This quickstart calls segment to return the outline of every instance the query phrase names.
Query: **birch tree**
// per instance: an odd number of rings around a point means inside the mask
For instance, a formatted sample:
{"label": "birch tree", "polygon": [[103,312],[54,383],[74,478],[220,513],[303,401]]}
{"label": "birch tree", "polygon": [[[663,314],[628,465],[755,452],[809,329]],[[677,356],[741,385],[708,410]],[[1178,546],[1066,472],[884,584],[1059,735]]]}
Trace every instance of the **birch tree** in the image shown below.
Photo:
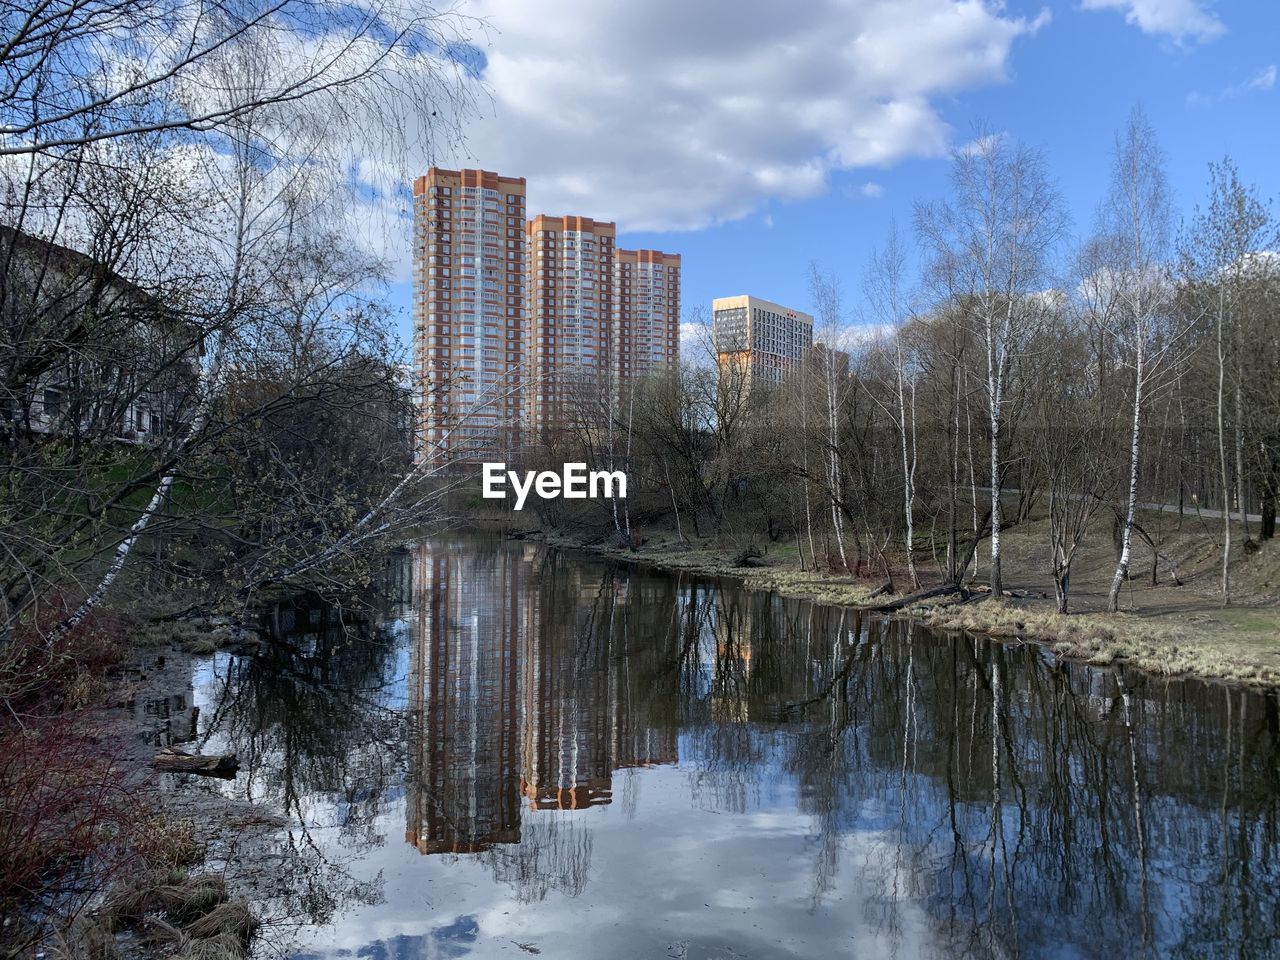
{"label": "birch tree", "polygon": [[[904,351],[904,342],[907,313],[904,288],[906,265],[906,253],[900,242],[896,225],[891,225],[884,247],[873,250],[864,283],[864,293],[874,319],[881,327],[891,332],[896,410],[892,413],[900,441],[905,549],[910,580],[913,588],[919,589],[920,582],[915,563],[915,481],[917,464],[916,391],[916,378],[913,365],[909,373]],[[949,546],[949,564],[954,552]]]}
{"label": "birch tree", "polygon": [[[1246,315],[1254,301],[1251,295],[1267,250],[1277,239],[1268,211],[1254,191],[1242,183],[1230,158],[1209,166],[1209,198],[1204,209],[1198,207],[1182,251],[1184,281],[1196,291],[1195,299],[1202,301],[1213,323],[1217,373],[1215,413],[1220,477],[1222,488],[1222,552],[1220,590],[1224,605],[1231,601],[1230,567],[1232,552],[1232,493],[1248,539],[1245,456],[1244,369]],[[1233,457],[1228,457],[1228,394],[1232,396],[1231,428]]]}
{"label": "birch tree", "polygon": [[[446,41],[460,39],[464,19],[382,1],[358,9],[287,0],[264,6],[128,0],[120,3],[45,3],[6,19],[0,62],[13,82],[0,91],[0,153],[4,162],[2,298],[9,309],[30,290],[29,309],[6,311],[6,340],[23,347],[1,365],[8,475],[15,504],[35,505],[44,496],[31,466],[62,477],[65,498],[88,498],[88,512],[32,510],[5,526],[4,637],[35,601],[84,584],[85,600],[52,631],[54,637],[83,620],[113,586],[139,538],[153,532],[185,464],[223,430],[212,422],[222,391],[230,342],[245,331],[238,369],[255,370],[252,347],[273,341],[263,330],[288,324],[292,284],[314,280],[292,271],[301,261],[293,254],[323,234],[333,244],[356,196],[350,177],[356,142],[368,151],[369,169],[392,170],[410,146],[425,153],[471,96]],[[126,481],[100,494],[103,453],[111,449],[130,398],[156,392],[160,376],[193,361],[202,367],[193,401],[158,442],[148,442]],[[30,442],[32,397],[55,370],[83,368],[90,360],[99,371],[128,371],[99,393],[125,398],[103,416],[87,419],[79,387],[61,424],[40,428],[71,439],[73,462],[39,463],[52,447]],[[171,353],[110,357],[156,324],[156,314],[185,341]],[[343,297],[376,279],[381,267],[370,262]],[[103,292],[128,291],[129,310],[103,303]],[[88,293],[71,307],[62,293],[70,282]],[[120,520],[143,489],[148,497],[120,530]],[[309,294],[339,304],[323,280]],[[148,320],[139,317],[139,303],[163,304]],[[163,174],[172,186],[154,189]]]}
{"label": "birch tree", "polygon": [[1175,339],[1162,328],[1167,320],[1173,291],[1169,268],[1170,201],[1162,157],[1152,128],[1141,110],[1135,108],[1123,133],[1116,138],[1110,192],[1099,214],[1099,244],[1110,250],[1109,282],[1114,284],[1118,305],[1108,330],[1115,342],[1118,357],[1132,370],[1132,401],[1129,437],[1129,471],[1117,563],[1108,594],[1108,611],[1115,612],[1119,607],[1119,593],[1129,574],[1142,459],[1142,424],[1150,390]]}
{"label": "birch tree", "polygon": [[844,521],[841,504],[843,481],[840,422],[848,381],[848,354],[842,350],[844,320],[842,299],[838,280],[832,276],[822,274],[815,264],[810,269],[810,289],[817,309],[818,331],[812,356],[808,365],[809,373],[816,376],[821,388],[824,410],[824,462],[829,514],[843,569],[849,573],[850,567],[845,545]]}
{"label": "birch tree", "polygon": [[990,588],[996,597],[1004,593],[1001,557],[1002,495],[1005,465],[1004,434],[1010,384],[1021,351],[1042,308],[1033,298],[1050,281],[1053,258],[1065,226],[1060,200],[1039,153],[1001,134],[984,134],[952,155],[952,199],[916,207],[916,226],[931,261],[926,275],[938,298],[962,311],[984,348],[991,515]]}

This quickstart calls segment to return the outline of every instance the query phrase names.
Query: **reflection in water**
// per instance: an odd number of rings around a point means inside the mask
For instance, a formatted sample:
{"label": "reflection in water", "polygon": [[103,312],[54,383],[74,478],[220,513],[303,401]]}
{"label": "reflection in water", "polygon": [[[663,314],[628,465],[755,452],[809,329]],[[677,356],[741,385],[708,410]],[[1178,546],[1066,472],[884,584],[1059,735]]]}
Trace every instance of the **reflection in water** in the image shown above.
{"label": "reflection in water", "polygon": [[[397,957],[506,955],[527,941],[556,956],[811,956],[845,952],[971,957],[1264,956],[1274,952],[1280,925],[1280,713],[1275,696],[1190,681],[1162,681],[1060,662],[1038,645],[1004,645],[742,590],[733,584],[616,568],[524,545],[461,538],[424,544],[391,575],[410,598],[401,630],[342,624],[333,608],[283,614],[276,641],[254,658],[233,660],[200,721],[247,756],[252,789],[292,812],[330,865],[345,855],[357,901],[332,905],[333,922],[309,931],[310,952]],[[381,845],[400,821],[411,846]],[[358,887],[382,871],[386,888]]]}
{"label": "reflection in water", "polygon": [[[531,867],[546,858],[564,860],[566,882],[556,886],[573,890],[585,882],[591,837],[578,835],[572,824],[543,819],[541,829],[522,837],[521,799],[530,811],[573,810],[611,803],[615,770],[676,762],[676,732],[649,722],[640,711],[634,677],[618,643],[627,636],[613,619],[626,606],[626,582],[610,573],[593,581],[575,564],[552,555],[535,558],[533,551],[473,554],[422,549],[414,559],[416,622],[413,628],[409,692],[411,738],[406,839],[422,853],[476,853],[500,844],[521,844],[524,850],[500,859],[499,873],[527,879]],[[519,888],[539,889],[546,884],[517,879]],[[547,852],[549,847],[565,847],[565,855]]]}
{"label": "reflection in water", "polygon": [[409,685],[410,746],[407,841],[424,853],[474,853],[498,843],[514,843],[520,841],[520,819],[517,787],[520,763],[517,652],[520,624],[521,571],[509,564],[493,565],[468,578],[458,576],[460,562],[447,555],[419,552],[414,561],[417,622],[412,634]]}

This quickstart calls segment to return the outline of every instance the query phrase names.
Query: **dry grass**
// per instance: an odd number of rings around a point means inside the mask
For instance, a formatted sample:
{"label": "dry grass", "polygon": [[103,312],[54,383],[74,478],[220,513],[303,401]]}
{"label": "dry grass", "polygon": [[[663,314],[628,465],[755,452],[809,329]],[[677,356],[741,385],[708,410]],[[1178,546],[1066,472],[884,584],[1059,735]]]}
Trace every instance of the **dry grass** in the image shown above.
{"label": "dry grass", "polygon": [[1280,685],[1280,656],[1239,645],[1226,638],[1207,638],[1181,623],[1146,619],[1130,614],[1082,614],[1068,615],[1009,602],[989,601],[973,606],[948,607],[940,605],[921,614],[920,620],[940,629],[969,631],[999,638],[1020,638],[1049,644],[1056,654],[1104,666],[1119,661],[1160,676],[1194,675],[1258,685]]}
{"label": "dry grass", "polygon": [[135,847],[140,857],[153,869],[187,867],[199,861],[204,855],[206,847],[196,839],[194,822],[189,818],[174,818],[163,815],[156,815],[146,820],[140,827]]}
{"label": "dry grass", "polygon": [[259,920],[244,900],[224,901],[184,928],[187,935],[194,940],[211,939],[222,937],[232,937],[242,944],[247,945],[259,925]]}
{"label": "dry grass", "polygon": [[228,624],[205,618],[200,619],[150,623],[143,625],[135,633],[131,641],[138,646],[163,646],[172,644],[182,650],[197,655],[208,655],[223,649],[245,645],[248,639],[245,634]]}
{"label": "dry grass", "polygon": [[724,550],[713,546],[694,546],[656,533],[636,552],[609,542],[586,544],[563,535],[549,535],[543,538],[548,544],[590,551],[594,554],[671,571],[683,571],[705,576],[723,576],[739,580],[752,589],[773,591],[783,596],[836,605],[857,605],[867,602],[869,595],[877,586],[843,576],[800,570],[793,551],[775,548],[758,561],[760,566],[743,567],[733,563]]}
{"label": "dry grass", "polygon": [[184,941],[171,956],[171,960],[243,960],[248,955],[247,944],[239,936],[229,933],[220,933],[210,937]]}
{"label": "dry grass", "polygon": [[199,874],[172,883],[140,882],[121,889],[109,897],[97,916],[98,925],[107,932],[131,928],[146,929],[148,946],[158,954],[195,960],[243,960],[260,922],[246,901],[229,899],[223,878],[213,874]]}

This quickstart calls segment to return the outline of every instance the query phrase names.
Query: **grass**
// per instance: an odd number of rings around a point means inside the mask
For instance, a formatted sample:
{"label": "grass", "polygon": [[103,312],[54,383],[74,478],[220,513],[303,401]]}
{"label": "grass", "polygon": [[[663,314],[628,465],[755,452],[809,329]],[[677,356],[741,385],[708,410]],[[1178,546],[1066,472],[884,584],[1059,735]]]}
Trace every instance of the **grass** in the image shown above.
{"label": "grass", "polygon": [[218,622],[205,617],[191,620],[179,620],[148,623],[140,626],[133,636],[132,641],[138,647],[158,647],[173,644],[183,651],[197,655],[208,655],[223,649],[244,645],[251,638],[243,631],[238,631],[229,624]]}
{"label": "grass", "polygon": [[[151,873],[122,886],[110,894],[94,919],[101,928],[110,932],[131,929],[142,933],[152,952],[174,958],[201,958],[205,960],[243,960],[260,922],[246,901],[229,899],[222,876],[214,874],[196,874],[166,883],[166,871]],[[94,943],[101,939],[99,932],[79,931],[77,936]]]}

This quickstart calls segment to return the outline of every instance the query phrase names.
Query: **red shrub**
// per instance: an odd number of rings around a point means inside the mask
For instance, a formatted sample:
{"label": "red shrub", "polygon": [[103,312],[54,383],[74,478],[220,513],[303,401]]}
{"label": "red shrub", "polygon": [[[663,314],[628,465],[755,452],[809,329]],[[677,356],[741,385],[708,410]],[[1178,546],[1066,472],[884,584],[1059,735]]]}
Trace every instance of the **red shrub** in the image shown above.
{"label": "red shrub", "polygon": [[140,796],[125,783],[99,743],[70,718],[62,718],[22,730],[12,730],[0,738],[0,919],[20,909],[29,913],[51,911],[64,918],[75,914],[97,892],[133,862],[127,841],[130,828],[139,821]]}

